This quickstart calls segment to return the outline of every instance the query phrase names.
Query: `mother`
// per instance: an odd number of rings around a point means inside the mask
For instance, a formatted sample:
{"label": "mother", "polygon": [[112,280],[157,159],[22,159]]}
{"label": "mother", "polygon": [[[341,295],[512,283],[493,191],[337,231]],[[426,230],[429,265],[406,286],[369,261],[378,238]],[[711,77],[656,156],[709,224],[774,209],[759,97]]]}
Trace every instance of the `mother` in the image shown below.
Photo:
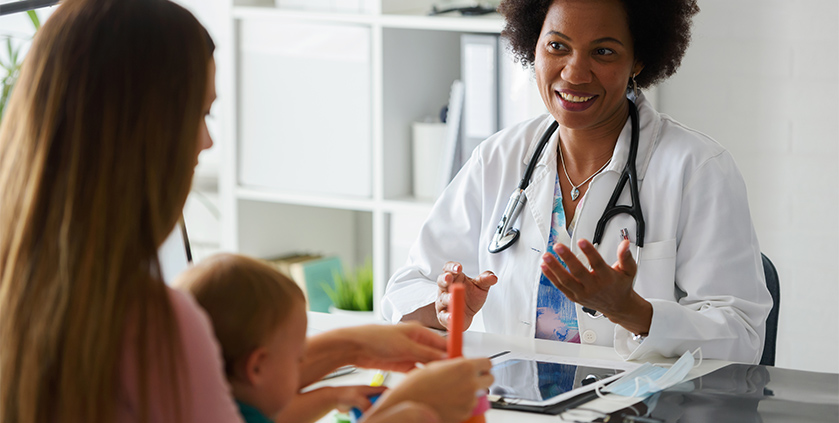
{"label": "mother", "polygon": [[[771,299],[765,286],[759,248],[749,213],[745,185],[732,157],[716,141],[657,112],[639,90],[653,86],[676,72],[689,41],[691,17],[698,11],[695,0],[634,1],[630,0],[504,0],[499,9],[508,21],[504,32],[520,62],[533,68],[540,94],[550,114],[527,121],[497,133],[480,145],[435,205],[405,265],[391,278],[383,303],[384,314],[393,321],[417,320],[435,328],[447,325],[448,287],[453,283],[466,283],[470,319],[480,311],[487,331],[610,346],[626,359],[637,359],[651,353],[672,356],[701,347],[703,356],[756,363],[760,357]],[[630,156],[633,109],[638,111],[639,144],[635,161],[641,209],[646,220],[646,241],[635,258],[636,223],[627,213],[609,219],[598,249],[589,241]],[[531,160],[538,160],[525,193],[527,201],[517,222],[521,238],[510,248],[493,254],[488,248],[507,203]],[[539,139],[555,120],[559,124],[541,155],[531,159]],[[628,186],[620,195],[618,204],[631,204]]]}
{"label": "mother", "polygon": [[[213,44],[207,32],[188,11],[167,0],[65,0],[40,30],[28,55],[0,130],[0,389],[0,421],[21,423],[70,422],[241,422],[224,379],[220,353],[207,318],[188,296],[165,286],[156,252],[177,221],[187,198],[199,152],[213,145],[205,121],[215,98]],[[403,370],[444,356],[444,339],[417,325],[352,328],[347,332],[322,335],[310,343],[303,372],[312,381],[343,363]],[[436,371],[459,368],[466,376],[450,382],[470,393],[490,385],[489,359],[450,361],[396,388],[403,394],[391,397],[411,399],[367,417],[368,421],[460,420],[472,411],[475,397],[447,398],[435,389],[445,377]]]}

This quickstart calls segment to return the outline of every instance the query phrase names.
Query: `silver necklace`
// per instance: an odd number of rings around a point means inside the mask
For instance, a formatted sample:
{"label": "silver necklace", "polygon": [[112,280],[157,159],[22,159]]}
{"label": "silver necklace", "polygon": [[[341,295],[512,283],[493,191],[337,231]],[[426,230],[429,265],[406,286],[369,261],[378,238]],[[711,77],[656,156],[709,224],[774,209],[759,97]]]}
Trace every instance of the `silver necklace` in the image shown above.
{"label": "silver necklace", "polygon": [[568,181],[572,185],[572,189],[570,191],[572,201],[576,201],[580,194],[579,187],[585,184],[604,169],[611,162],[611,158],[599,169],[590,176],[580,183],[575,185],[568,174],[563,155],[562,156],[561,146],[558,146],[559,154],[564,173]]}

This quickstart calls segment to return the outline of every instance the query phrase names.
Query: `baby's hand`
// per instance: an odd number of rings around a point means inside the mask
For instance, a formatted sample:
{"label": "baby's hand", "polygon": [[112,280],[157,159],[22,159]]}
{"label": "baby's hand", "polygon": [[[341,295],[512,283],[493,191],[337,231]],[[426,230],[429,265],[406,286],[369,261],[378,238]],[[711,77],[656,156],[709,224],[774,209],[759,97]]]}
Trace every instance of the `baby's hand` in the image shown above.
{"label": "baby's hand", "polygon": [[338,411],[344,413],[348,412],[353,408],[357,408],[363,412],[370,408],[372,404],[368,397],[383,393],[387,388],[383,386],[377,387],[362,385],[344,386],[320,388],[330,390],[330,397],[334,398],[333,402]]}
{"label": "baby's hand", "polygon": [[336,408],[342,412],[346,412],[353,408],[357,408],[364,411],[370,408],[371,404],[368,397],[382,393],[387,388],[383,387],[359,386],[341,386],[339,387],[326,387],[312,390],[302,394],[297,394],[280,412],[274,419],[275,422],[285,422],[314,423]]}

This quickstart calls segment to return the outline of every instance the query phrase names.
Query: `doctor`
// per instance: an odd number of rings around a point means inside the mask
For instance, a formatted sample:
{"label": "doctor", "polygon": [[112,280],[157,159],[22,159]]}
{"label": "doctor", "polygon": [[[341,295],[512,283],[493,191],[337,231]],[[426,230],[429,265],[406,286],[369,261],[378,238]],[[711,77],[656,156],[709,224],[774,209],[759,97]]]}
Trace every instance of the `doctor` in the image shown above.
{"label": "doctor", "polygon": [[[391,322],[415,320],[440,329],[448,323],[448,286],[463,282],[467,288],[467,323],[478,317],[489,332],[610,346],[626,359],[641,359],[650,354],[673,356],[701,347],[703,357],[757,363],[761,355],[771,298],[765,285],[759,247],[750,216],[745,185],[731,155],[714,140],[655,111],[640,91],[674,74],[689,42],[691,18],[699,10],[694,0],[641,2],[622,0],[504,0],[499,9],[508,21],[504,33],[518,59],[533,68],[541,96],[550,113],[503,130],[481,143],[435,205],[405,263],[389,280],[382,311]],[[595,247],[590,241],[631,155],[632,131],[638,130],[635,164],[638,199],[633,202],[630,183],[620,190],[617,205],[640,205],[643,216],[619,214],[607,220],[601,242]],[[524,192],[526,201],[512,226],[521,231],[516,242],[501,251],[490,246],[511,194],[518,187],[530,161],[535,165]],[[543,152],[536,152],[540,140],[549,135]],[[555,120],[559,125],[555,131],[548,130]],[[637,122],[631,117],[637,106]]]}

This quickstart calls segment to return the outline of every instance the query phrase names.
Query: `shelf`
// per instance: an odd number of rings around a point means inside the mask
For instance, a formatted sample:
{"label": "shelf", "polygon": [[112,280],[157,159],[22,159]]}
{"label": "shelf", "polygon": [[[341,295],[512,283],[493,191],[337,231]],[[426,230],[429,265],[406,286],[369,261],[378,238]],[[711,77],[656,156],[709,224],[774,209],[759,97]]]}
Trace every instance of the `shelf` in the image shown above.
{"label": "shelf", "polygon": [[455,15],[428,16],[421,12],[402,14],[389,14],[381,15],[311,11],[289,10],[270,7],[248,6],[235,6],[233,10],[233,17],[239,19],[285,19],[298,21],[303,20],[336,23],[343,23],[369,25],[376,25],[386,28],[431,30],[486,33],[500,33],[504,26],[504,20],[500,15],[494,14],[472,17],[466,17]]}
{"label": "shelf", "polygon": [[500,33],[504,26],[504,21],[502,17],[495,13],[481,16],[465,17],[454,14],[450,14],[434,16],[428,16],[422,13],[417,13],[413,14],[385,15],[378,17],[381,27],[390,28],[434,30],[453,31],[457,32]]}
{"label": "shelf", "polygon": [[428,214],[431,210],[433,206],[433,202],[429,200],[418,200],[411,197],[402,198],[383,201],[380,206],[382,211],[389,213],[400,213],[404,212],[413,213],[419,213]]}
{"label": "shelf", "polygon": [[325,208],[341,210],[362,211],[368,212],[377,211],[388,213],[429,213],[434,204],[432,200],[419,200],[412,197],[404,197],[380,201],[375,201],[371,199],[360,199],[348,197],[343,198],[330,195],[314,195],[289,192],[278,192],[274,190],[239,186],[237,190],[237,198],[243,200],[256,201],[279,204]]}
{"label": "shelf", "polygon": [[313,21],[337,23],[341,23],[364,24],[369,25],[374,22],[374,16],[366,14],[313,11],[291,10],[272,7],[258,6],[234,6],[232,14],[235,19],[285,19],[297,21]]}
{"label": "shelf", "polygon": [[344,198],[331,195],[315,195],[290,192],[278,192],[274,190],[261,189],[249,187],[238,187],[236,191],[236,195],[238,199],[291,205],[295,205],[347,210],[372,212],[376,206],[372,199],[361,199],[348,197]]}

